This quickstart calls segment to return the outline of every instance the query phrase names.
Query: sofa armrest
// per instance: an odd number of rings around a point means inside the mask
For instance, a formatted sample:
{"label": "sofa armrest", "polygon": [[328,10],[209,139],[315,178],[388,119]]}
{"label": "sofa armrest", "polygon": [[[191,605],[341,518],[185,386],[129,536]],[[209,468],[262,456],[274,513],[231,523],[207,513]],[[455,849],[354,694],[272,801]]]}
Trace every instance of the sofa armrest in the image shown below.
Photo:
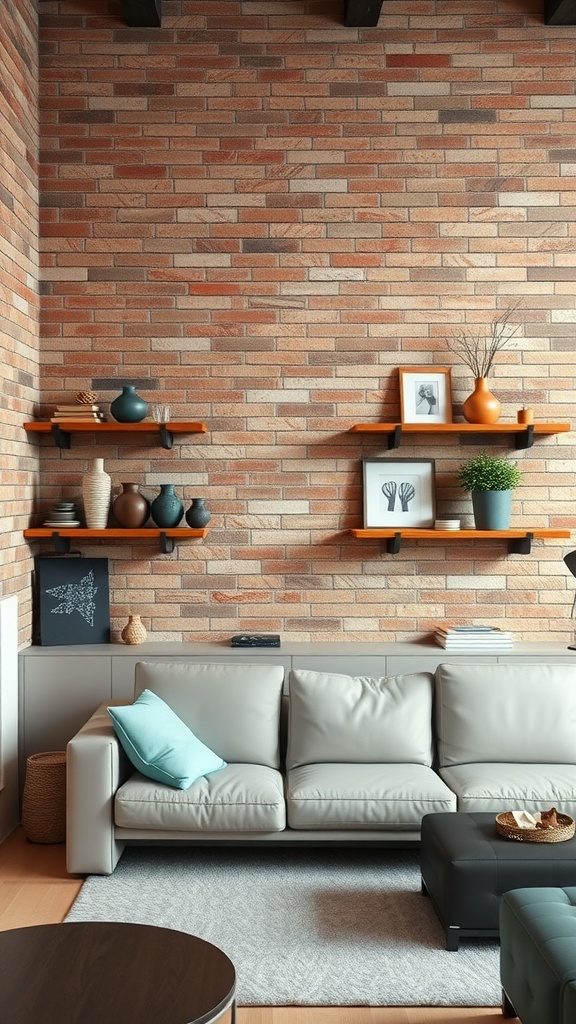
{"label": "sofa armrest", "polygon": [[112,874],[125,846],[114,838],[114,800],[117,789],[133,770],[115,735],[106,705],[101,705],[67,745],[67,870],[74,874]]}

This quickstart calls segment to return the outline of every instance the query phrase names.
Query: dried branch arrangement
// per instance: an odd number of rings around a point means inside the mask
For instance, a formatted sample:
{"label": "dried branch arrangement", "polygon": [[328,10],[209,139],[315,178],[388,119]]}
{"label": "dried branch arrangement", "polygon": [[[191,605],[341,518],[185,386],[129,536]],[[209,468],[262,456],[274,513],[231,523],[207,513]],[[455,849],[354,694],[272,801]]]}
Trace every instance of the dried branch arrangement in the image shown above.
{"label": "dried branch arrangement", "polygon": [[487,332],[480,327],[474,332],[463,329],[458,333],[448,337],[446,342],[448,349],[457,355],[470,369],[473,373],[475,378],[487,377],[493,365],[497,353],[509,344],[510,340],[515,336],[520,329],[520,324],[512,328],[508,323],[520,304],[516,304],[505,309],[499,316],[494,318]]}

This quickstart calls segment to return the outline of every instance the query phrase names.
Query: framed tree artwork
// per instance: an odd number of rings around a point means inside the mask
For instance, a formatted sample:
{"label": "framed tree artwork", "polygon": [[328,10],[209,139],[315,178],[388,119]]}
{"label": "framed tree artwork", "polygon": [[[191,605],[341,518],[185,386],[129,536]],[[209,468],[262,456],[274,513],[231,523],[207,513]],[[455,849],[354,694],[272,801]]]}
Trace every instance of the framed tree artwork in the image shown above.
{"label": "framed tree artwork", "polygon": [[432,528],[435,520],[435,461],[430,459],[366,458],[363,464],[364,528],[390,527],[399,528],[406,527]]}
{"label": "framed tree artwork", "polygon": [[443,424],[452,422],[452,404],[451,369],[433,366],[429,367],[399,368],[401,420],[405,423],[431,424],[436,423]]}
{"label": "framed tree artwork", "polygon": [[45,646],[110,643],[110,620],[108,558],[60,557],[37,557],[36,562],[36,595],[38,643]]}

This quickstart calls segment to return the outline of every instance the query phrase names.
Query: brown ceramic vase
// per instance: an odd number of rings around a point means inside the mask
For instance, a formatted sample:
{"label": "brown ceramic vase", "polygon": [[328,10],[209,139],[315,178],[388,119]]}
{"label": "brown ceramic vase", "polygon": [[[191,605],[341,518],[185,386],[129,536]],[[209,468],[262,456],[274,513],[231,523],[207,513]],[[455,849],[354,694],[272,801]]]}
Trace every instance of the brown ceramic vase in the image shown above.
{"label": "brown ceramic vase", "polygon": [[139,492],[137,483],[123,483],[121,492],[115,500],[113,506],[114,516],[120,527],[131,529],[137,529],[143,526],[149,518],[150,510],[150,502]]}

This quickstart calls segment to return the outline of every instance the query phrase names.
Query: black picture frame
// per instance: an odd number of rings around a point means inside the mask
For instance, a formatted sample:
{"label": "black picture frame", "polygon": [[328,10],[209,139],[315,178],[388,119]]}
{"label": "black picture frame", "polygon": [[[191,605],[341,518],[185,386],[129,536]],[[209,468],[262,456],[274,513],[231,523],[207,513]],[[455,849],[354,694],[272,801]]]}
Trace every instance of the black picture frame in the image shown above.
{"label": "black picture frame", "polygon": [[37,643],[46,646],[98,644],[110,643],[110,611],[108,558],[86,558],[50,557],[38,556],[35,565],[35,579],[37,618]]}

